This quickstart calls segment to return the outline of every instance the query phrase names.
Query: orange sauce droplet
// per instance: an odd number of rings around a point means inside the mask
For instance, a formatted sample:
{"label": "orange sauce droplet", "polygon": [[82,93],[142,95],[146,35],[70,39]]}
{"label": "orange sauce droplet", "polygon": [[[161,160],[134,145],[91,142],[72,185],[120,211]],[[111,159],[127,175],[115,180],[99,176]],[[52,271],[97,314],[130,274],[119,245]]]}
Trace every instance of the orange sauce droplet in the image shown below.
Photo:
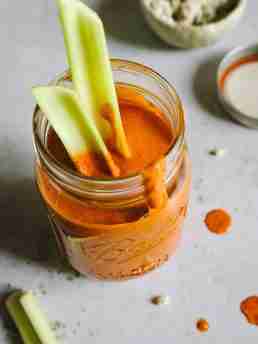
{"label": "orange sauce droplet", "polygon": [[198,329],[201,332],[207,332],[209,329],[209,324],[207,320],[203,319],[199,319],[196,324],[197,331]]}
{"label": "orange sauce droplet", "polygon": [[243,313],[247,320],[250,324],[258,326],[258,296],[251,296],[241,302],[240,308],[242,313]]}
{"label": "orange sauce droplet", "polygon": [[231,225],[232,221],[231,217],[225,210],[221,209],[217,209],[210,211],[206,216],[204,221],[207,227],[212,233],[220,235],[223,234],[227,233]]}

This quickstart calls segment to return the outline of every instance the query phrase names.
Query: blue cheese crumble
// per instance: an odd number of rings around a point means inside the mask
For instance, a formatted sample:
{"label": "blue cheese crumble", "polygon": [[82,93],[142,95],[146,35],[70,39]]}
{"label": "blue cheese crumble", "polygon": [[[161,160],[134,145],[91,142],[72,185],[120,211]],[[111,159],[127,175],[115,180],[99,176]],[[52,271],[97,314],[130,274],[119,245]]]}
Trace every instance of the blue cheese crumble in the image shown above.
{"label": "blue cheese crumble", "polygon": [[157,17],[169,23],[181,23],[185,25],[204,25],[221,19],[227,15],[237,4],[239,0],[145,0],[146,4]]}

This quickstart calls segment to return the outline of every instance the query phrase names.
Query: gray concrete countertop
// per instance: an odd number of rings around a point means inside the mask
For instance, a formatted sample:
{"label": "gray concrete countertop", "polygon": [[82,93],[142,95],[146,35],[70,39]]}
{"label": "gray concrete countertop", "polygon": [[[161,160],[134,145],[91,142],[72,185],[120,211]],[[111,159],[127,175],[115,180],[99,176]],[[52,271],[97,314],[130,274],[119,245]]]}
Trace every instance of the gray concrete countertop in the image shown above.
{"label": "gray concrete countertop", "polygon": [[[243,298],[258,293],[257,261],[258,225],[258,131],[247,129],[231,121],[218,105],[214,85],[216,66],[223,54],[236,46],[257,40],[258,24],[257,18],[258,2],[250,0],[245,18],[240,26],[216,46],[206,49],[187,51],[168,48],[151,33],[143,22],[136,1],[107,0],[90,2],[100,13],[105,23],[112,56],[135,60],[151,66],[165,76],[175,86],[182,98],[186,109],[188,126],[188,141],[193,163],[193,189],[189,215],[184,227],[183,240],[175,258],[158,270],[138,279],[122,283],[100,282],[79,278],[73,279],[72,275],[60,273],[60,269],[52,258],[49,229],[47,219],[34,186],[33,175],[33,154],[31,132],[31,119],[34,103],[30,91],[33,85],[46,83],[66,66],[62,36],[56,16],[55,1],[49,0],[5,1],[0,2],[1,58],[0,73],[2,77],[0,129],[0,202],[1,216],[0,243],[0,303],[10,284],[15,288],[31,289],[39,295],[42,304],[52,320],[64,323],[58,330],[64,344],[140,343],[149,344],[192,343],[216,343],[257,344],[258,328],[248,325],[239,310],[239,304]],[[233,228],[226,236],[218,237],[208,232],[202,222],[206,212],[216,207],[223,207],[229,210],[233,218]],[[171,295],[171,305],[160,307],[151,305],[148,299],[157,294]],[[197,333],[195,326],[196,320],[201,317],[209,319],[211,329],[205,334]],[[1,316],[0,323],[0,343],[19,343],[10,339]],[[222,159],[209,156],[208,151],[214,147],[225,148],[228,152]]]}

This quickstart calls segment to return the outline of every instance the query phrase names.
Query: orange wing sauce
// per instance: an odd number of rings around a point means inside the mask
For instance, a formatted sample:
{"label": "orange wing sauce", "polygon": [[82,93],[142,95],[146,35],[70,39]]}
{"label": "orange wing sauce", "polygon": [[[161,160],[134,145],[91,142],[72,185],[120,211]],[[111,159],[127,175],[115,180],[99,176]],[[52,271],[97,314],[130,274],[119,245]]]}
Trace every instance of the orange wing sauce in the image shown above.
{"label": "orange wing sauce", "polygon": [[118,178],[120,175],[120,169],[115,163],[109,151],[107,151],[105,158],[105,159],[99,154],[91,152],[92,153],[81,154],[74,157],[73,156],[73,161],[78,171],[83,175],[87,176],[96,177],[100,176],[100,172],[98,171],[103,170],[107,172],[105,173],[111,173],[111,174],[114,178]]}

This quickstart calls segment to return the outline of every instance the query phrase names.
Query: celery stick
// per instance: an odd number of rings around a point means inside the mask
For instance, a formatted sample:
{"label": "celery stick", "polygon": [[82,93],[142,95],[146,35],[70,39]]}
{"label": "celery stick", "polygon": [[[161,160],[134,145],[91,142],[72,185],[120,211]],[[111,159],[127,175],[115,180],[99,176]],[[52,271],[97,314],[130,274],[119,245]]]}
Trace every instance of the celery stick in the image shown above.
{"label": "celery stick", "polygon": [[20,302],[23,308],[40,340],[41,344],[56,344],[58,343],[56,338],[44,313],[43,314],[38,304],[36,299],[33,295],[32,293],[28,292],[23,294],[20,299]]}
{"label": "celery stick", "polygon": [[33,94],[35,97],[38,104],[61,139],[68,152],[71,156],[82,153],[91,149],[91,143],[86,141],[84,136],[84,132],[90,133],[90,129],[86,127],[81,117],[80,111],[73,91],[62,87],[52,87],[44,86],[42,87],[37,87],[33,88]]}
{"label": "celery stick", "polygon": [[20,297],[22,296],[22,292],[15,292],[8,297],[6,301],[6,306],[8,311],[15,323],[24,343],[25,344],[42,344],[40,341],[29,320],[20,303]]}
{"label": "celery stick", "polygon": [[73,90],[58,86],[33,87],[33,92],[38,104],[48,119],[50,123],[63,143],[67,151],[78,170],[82,173],[87,175],[87,166],[84,166],[83,162],[86,155],[90,152],[95,152],[100,153],[104,156],[111,171],[114,176],[118,176],[119,172],[115,165],[109,152],[105,144],[92,119],[88,118],[84,115],[84,109],[81,105],[78,96]]}
{"label": "celery stick", "polygon": [[[96,13],[81,2],[77,0],[57,0],[59,5],[60,15],[63,30],[69,65],[72,73],[72,77],[75,89],[79,96],[82,103],[88,110],[87,115],[93,118],[104,140],[111,139],[113,133],[115,136],[116,149],[126,158],[130,158],[130,151],[127,142],[122,123],[112,74],[112,70],[109,58],[104,30],[102,22]],[[103,111],[108,108],[112,116],[111,125],[103,116]]]}

